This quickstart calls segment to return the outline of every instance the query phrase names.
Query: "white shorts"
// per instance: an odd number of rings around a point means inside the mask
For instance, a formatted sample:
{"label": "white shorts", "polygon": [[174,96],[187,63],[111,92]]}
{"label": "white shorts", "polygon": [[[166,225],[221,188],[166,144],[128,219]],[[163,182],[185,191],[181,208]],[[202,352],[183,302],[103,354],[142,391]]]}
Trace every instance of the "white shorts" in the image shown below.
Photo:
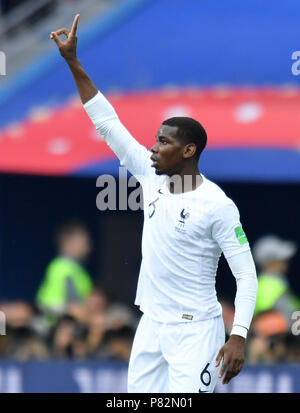
{"label": "white shorts", "polygon": [[169,324],[153,321],[144,314],[139,323],[134,340],[129,361],[128,380],[128,393],[212,393],[216,384],[222,362],[219,367],[215,367],[217,354],[225,342],[225,334],[223,318],[219,316],[209,320],[191,322],[182,322],[174,324]]}

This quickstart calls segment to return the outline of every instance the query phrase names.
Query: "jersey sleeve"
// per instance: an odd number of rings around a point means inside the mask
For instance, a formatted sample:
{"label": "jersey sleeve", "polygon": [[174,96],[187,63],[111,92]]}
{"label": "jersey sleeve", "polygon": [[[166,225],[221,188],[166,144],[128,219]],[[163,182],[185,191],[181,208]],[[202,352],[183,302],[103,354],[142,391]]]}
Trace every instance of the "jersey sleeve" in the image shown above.
{"label": "jersey sleeve", "polygon": [[83,105],[87,113],[97,130],[99,131],[103,138],[119,159],[121,164],[127,168],[131,174],[141,181],[151,170],[151,162],[150,158],[151,152],[147,150],[144,146],[138,143],[120,121],[113,107],[99,90],[98,92],[93,98]]}
{"label": "jersey sleeve", "polygon": [[212,235],[214,239],[222,250],[231,270],[232,273],[236,280],[237,290],[235,300],[235,315],[231,335],[235,334],[246,338],[254,312],[257,290],[257,280],[256,271],[250,248],[249,243],[241,225],[239,212],[234,202],[227,198],[224,202],[217,206],[213,216]]}
{"label": "jersey sleeve", "polygon": [[235,301],[235,314],[231,334],[239,335],[246,338],[254,312],[256,302],[258,285],[256,270],[251,251],[249,250],[232,256],[227,260],[232,273],[236,280],[236,285],[237,287]]}
{"label": "jersey sleeve", "polygon": [[229,199],[227,201],[219,205],[215,210],[213,214],[212,231],[212,237],[217,243],[223,252],[226,259],[227,259],[234,255],[250,250],[249,243],[241,225],[239,212],[234,202]]}

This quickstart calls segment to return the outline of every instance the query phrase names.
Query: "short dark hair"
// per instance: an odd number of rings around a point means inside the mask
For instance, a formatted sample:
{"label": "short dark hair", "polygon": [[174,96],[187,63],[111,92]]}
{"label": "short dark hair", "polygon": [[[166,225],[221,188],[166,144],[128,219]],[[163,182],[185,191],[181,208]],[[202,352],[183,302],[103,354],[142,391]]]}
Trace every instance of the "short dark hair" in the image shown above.
{"label": "short dark hair", "polygon": [[192,143],[196,145],[197,149],[195,155],[194,155],[197,161],[199,160],[201,154],[205,147],[207,143],[207,135],[205,130],[203,126],[196,120],[192,118],[186,117],[173,117],[166,120],[162,123],[164,125],[178,127],[178,136],[182,141],[186,145]]}

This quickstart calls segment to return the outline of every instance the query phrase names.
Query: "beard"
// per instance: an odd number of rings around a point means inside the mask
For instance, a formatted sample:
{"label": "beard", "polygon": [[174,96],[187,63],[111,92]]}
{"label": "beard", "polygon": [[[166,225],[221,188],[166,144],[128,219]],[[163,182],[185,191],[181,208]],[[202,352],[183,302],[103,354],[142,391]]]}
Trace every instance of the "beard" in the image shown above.
{"label": "beard", "polygon": [[160,176],[164,174],[164,172],[156,169],[155,172],[156,175]]}

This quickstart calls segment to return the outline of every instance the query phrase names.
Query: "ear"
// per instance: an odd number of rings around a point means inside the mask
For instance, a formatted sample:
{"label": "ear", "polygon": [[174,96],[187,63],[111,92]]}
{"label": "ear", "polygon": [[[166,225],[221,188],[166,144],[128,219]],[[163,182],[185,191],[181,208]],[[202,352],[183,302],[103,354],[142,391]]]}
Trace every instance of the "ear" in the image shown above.
{"label": "ear", "polygon": [[185,145],[183,153],[183,158],[188,159],[186,158],[191,158],[195,155],[197,148],[195,144],[192,143],[190,144]]}

